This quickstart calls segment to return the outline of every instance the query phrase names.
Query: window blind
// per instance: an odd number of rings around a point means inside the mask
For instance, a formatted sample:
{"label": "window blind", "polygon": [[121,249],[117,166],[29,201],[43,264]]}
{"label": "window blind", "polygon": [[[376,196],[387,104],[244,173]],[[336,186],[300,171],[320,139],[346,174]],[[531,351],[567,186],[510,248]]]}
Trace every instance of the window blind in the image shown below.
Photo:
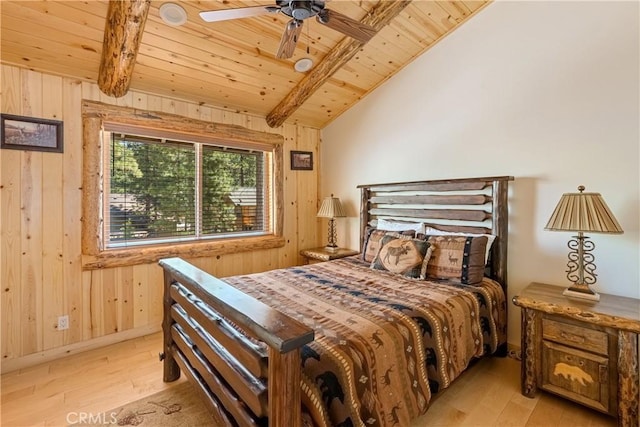
{"label": "window blind", "polygon": [[267,153],[260,150],[236,148],[195,142],[165,140],[152,137],[109,132],[109,182],[104,191],[108,196],[105,201],[105,233],[108,237],[107,247],[116,247],[172,241],[194,240],[225,237],[241,233],[254,234],[268,232],[269,224],[265,220],[269,199],[265,195],[265,184]]}

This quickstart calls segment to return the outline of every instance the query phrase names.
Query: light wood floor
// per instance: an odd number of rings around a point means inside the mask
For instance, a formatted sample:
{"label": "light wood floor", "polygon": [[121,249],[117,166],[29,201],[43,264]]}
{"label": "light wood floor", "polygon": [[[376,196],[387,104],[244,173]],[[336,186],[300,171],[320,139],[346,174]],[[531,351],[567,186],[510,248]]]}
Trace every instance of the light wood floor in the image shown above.
{"label": "light wood floor", "polygon": [[[73,422],[75,414],[81,412],[98,414],[172,386],[162,382],[162,365],[158,360],[158,353],[162,347],[160,333],[63,358],[53,362],[1,375],[1,394],[0,425],[5,427],[40,426],[66,426],[68,416]],[[534,400],[523,397],[519,391],[520,363],[512,358],[491,358],[481,360],[455,381],[447,391],[436,398],[426,415],[415,421],[411,427],[450,426],[615,426],[614,419],[545,393],[540,393]]]}

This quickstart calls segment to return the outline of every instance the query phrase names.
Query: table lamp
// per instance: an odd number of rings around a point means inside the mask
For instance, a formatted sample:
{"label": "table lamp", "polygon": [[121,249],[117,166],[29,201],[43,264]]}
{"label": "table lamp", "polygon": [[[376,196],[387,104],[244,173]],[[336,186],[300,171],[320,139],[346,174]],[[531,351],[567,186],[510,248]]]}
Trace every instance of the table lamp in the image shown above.
{"label": "table lamp", "polygon": [[596,246],[582,233],[586,232],[596,233],[622,234],[623,230],[599,193],[584,193],[585,186],[578,186],[578,193],[567,193],[563,194],[544,230],[557,231],[571,231],[579,233],[567,243],[570,250],[568,255],[567,272],[567,277],[573,284],[563,292],[565,296],[595,301],[599,301],[600,296],[589,287],[596,283],[594,256],[592,252]]}
{"label": "table lamp", "polygon": [[325,248],[328,252],[333,252],[337,251],[338,247],[336,243],[336,236],[335,223],[334,219],[338,217],[346,217],[345,211],[339,199],[340,198],[333,197],[333,193],[331,196],[324,199],[316,217],[329,218],[328,243]]}

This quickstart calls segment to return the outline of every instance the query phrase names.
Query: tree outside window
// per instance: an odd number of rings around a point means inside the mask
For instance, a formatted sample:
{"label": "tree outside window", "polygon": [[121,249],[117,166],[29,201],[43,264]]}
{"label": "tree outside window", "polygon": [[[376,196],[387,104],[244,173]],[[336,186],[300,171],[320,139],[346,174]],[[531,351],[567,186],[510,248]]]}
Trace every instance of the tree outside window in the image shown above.
{"label": "tree outside window", "polygon": [[164,141],[143,136],[119,134],[110,132],[110,149],[109,158],[110,180],[108,202],[109,215],[107,247],[116,247],[156,243],[160,241],[191,240],[227,237],[236,233],[263,233],[265,229],[261,212],[264,207],[264,153],[256,150],[243,150],[207,144],[178,141]]}

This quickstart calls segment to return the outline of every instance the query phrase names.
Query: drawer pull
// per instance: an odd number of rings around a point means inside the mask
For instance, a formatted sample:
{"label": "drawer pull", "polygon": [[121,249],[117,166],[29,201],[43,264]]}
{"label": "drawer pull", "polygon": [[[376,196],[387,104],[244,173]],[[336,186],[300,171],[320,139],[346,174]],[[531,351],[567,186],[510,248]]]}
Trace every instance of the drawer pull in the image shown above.
{"label": "drawer pull", "polygon": [[603,384],[607,384],[609,381],[608,366],[606,365],[599,365],[599,382]]}
{"label": "drawer pull", "polygon": [[581,336],[577,336],[563,332],[561,332],[560,335],[563,339],[577,343],[583,344],[587,341],[586,340],[585,338]]}

